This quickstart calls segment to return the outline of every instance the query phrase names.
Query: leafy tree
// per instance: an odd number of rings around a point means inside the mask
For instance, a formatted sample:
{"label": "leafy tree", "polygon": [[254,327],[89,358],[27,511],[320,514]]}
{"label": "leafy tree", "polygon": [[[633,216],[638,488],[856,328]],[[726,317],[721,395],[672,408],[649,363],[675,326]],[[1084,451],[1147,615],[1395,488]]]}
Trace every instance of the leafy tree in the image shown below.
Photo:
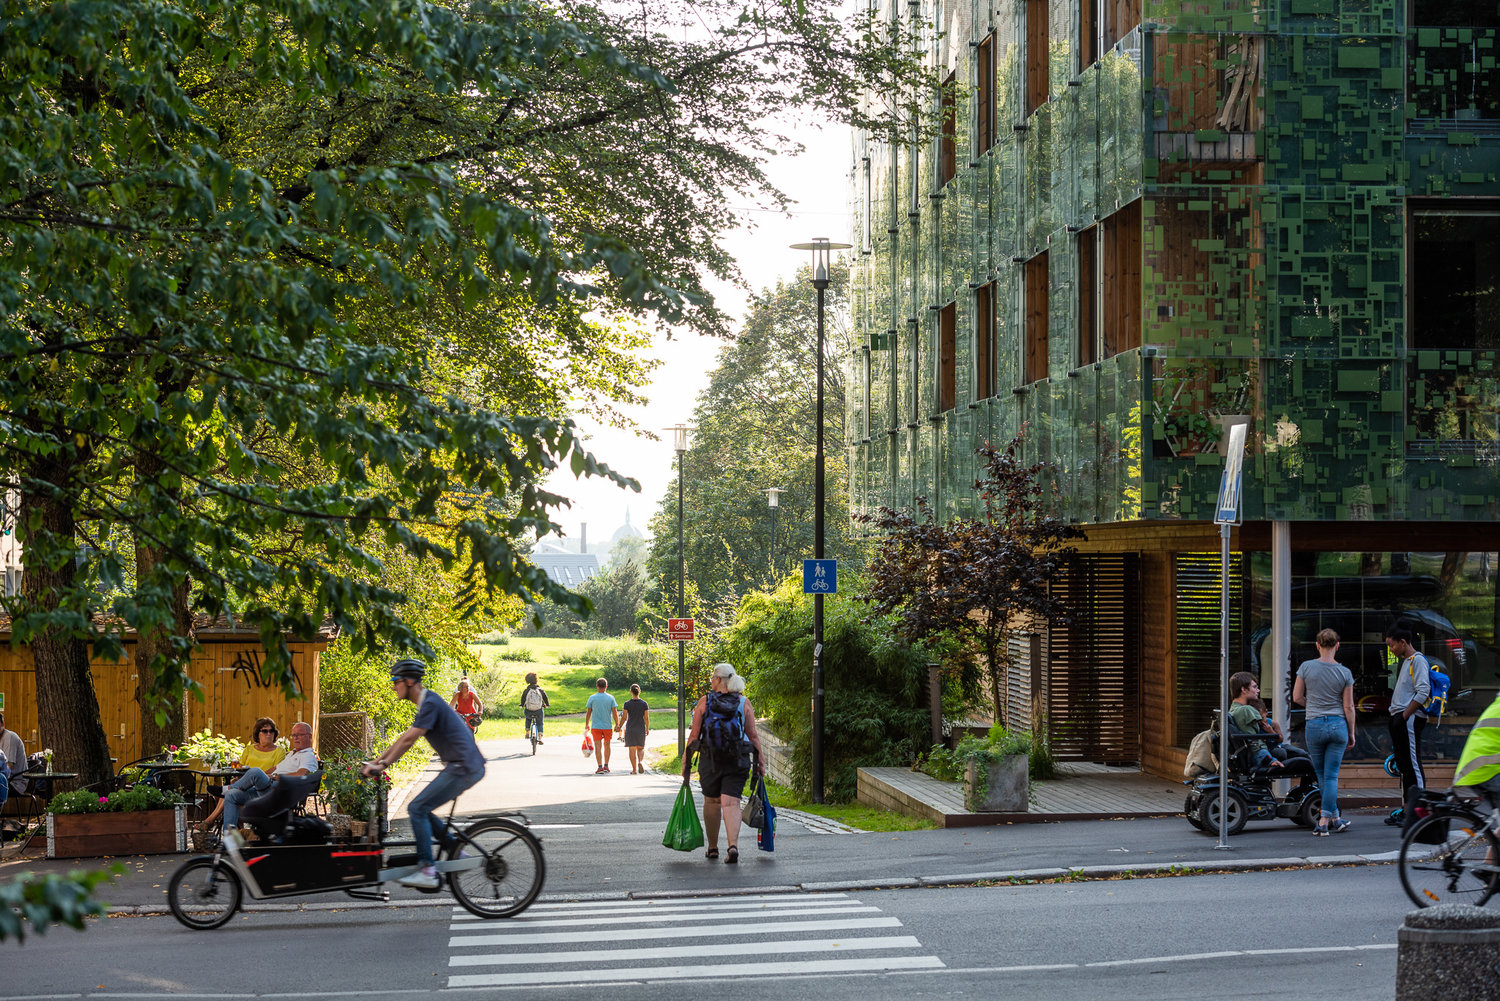
{"label": "leafy tree", "polygon": [[[684,556],[687,575],[709,600],[737,598],[751,589],[775,585],[813,554],[816,385],[816,301],[807,267],[792,281],[767,290],[753,301],[745,324],[733,343],[725,347],[693,414],[694,432],[684,458]],[[825,477],[826,481],[825,552],[847,573],[856,573],[868,549],[851,528],[847,482],[844,373],[836,360],[852,349],[847,317],[849,274],[846,262],[834,262],[825,299]],[[652,523],[648,576],[672,585],[663,597],[674,601],[677,572],[677,488],[674,481]],[[783,487],[773,538],[766,488]]]}
{"label": "leafy tree", "polygon": [[1018,458],[1025,429],[1000,450],[988,444],[977,450],[985,462],[985,477],[976,484],[983,512],[940,524],[924,499],[918,498],[915,513],[882,508],[877,515],[861,515],[857,520],[881,530],[864,597],[875,616],[891,616],[900,633],[916,643],[948,639],[961,667],[957,681],[961,687],[974,684],[974,657],[983,657],[995,722],[1005,724],[1003,692],[1009,659],[1007,642],[1011,632],[1024,622],[1065,622],[1069,610],[1050,594],[1049,585],[1075,551],[1065,541],[1084,537],[1081,531],[1045,513],[1041,482],[1042,464],[1024,465]]}
{"label": "leafy tree", "polygon": [[649,554],[649,543],[644,537],[627,535],[621,538],[611,546],[608,555],[608,564],[612,567],[628,562],[632,562],[644,568]]}
{"label": "leafy tree", "polygon": [[579,474],[612,476],[559,421],[566,389],[599,410],[630,397],[643,374],[622,321],[651,317],[712,331],[724,323],[701,289],[703,274],[733,274],[717,233],[744,191],[768,191],[758,159],[776,139],[757,130],[799,101],[873,127],[881,115],[856,99],[871,75],[915,82],[925,73],[907,40],[836,24],[831,3],[771,2],[741,18],[732,3],[703,0],[680,17],[708,16],[708,30],[685,41],[658,26],[672,7],[511,3],[229,0],[79,1],[0,8],[5,72],[0,77],[0,405],[2,485],[18,488],[27,565],[23,595],[4,606],[36,663],[41,727],[66,764],[92,782],[110,771],[87,655],[117,656],[125,628],[142,637],[141,705],[160,724],[184,688],[192,613],[233,616],[259,627],[271,676],[290,684],[284,640],[334,620],[358,653],[388,647],[433,648],[402,610],[408,594],[388,584],[377,547],[458,568],[454,609],[482,616],[496,595],[544,596],[581,611],[586,606],[527,563],[514,540],[549,529],[558,498],[535,485],[562,461]]}
{"label": "leafy tree", "polygon": [[[857,793],[858,767],[907,765],[930,744],[930,713],[920,698],[927,675],[925,651],[898,638],[893,621],[867,617],[864,608],[853,599],[825,598],[824,638],[825,730],[823,737],[826,791],[832,801],[851,801]],[[812,597],[801,592],[800,578],[788,578],[771,593],[751,592],[741,602],[734,625],[725,631],[721,654],[747,677],[747,690],[759,716],[768,717],[776,735],[790,745],[794,786],[805,795],[811,788],[811,751]]]}
{"label": "leafy tree", "polygon": [[610,566],[588,580],[581,590],[593,605],[590,623],[597,634],[606,637],[614,637],[633,632],[635,627],[636,611],[646,592],[646,580],[638,563],[627,560]]}

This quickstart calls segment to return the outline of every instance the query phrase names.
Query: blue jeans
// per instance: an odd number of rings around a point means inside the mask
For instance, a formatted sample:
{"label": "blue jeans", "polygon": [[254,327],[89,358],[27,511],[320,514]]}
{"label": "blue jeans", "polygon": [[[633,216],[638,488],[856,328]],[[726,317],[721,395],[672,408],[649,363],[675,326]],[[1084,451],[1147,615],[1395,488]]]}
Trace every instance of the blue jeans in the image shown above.
{"label": "blue jeans", "polygon": [[435,839],[440,839],[444,823],[432,814],[435,809],[453,800],[480,780],[483,776],[483,770],[476,773],[457,773],[450,769],[445,769],[409,804],[408,811],[420,867],[426,867],[434,864],[432,845]]}
{"label": "blue jeans", "polygon": [[538,709],[536,710],[525,710],[525,722],[526,730],[529,736],[530,724],[535,719],[537,732],[539,736],[543,733],[544,727],[544,719],[545,713],[544,709]]}
{"label": "blue jeans", "polygon": [[1311,760],[1316,773],[1322,796],[1321,817],[1326,818],[1338,818],[1337,791],[1338,774],[1347,745],[1349,736],[1346,719],[1341,715],[1328,715],[1307,720],[1305,731],[1305,739]]}
{"label": "blue jeans", "polygon": [[248,802],[271,788],[272,780],[265,771],[259,768],[250,768],[224,791],[223,828],[228,829],[238,826],[240,809]]}

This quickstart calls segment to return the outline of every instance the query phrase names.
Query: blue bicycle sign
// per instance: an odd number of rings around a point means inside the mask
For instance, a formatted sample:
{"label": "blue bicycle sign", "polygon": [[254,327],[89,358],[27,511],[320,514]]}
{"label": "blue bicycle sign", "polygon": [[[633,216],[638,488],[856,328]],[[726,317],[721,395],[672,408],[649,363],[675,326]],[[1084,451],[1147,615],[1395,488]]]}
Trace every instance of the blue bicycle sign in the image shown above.
{"label": "blue bicycle sign", "polygon": [[837,592],[837,561],[831,559],[815,560],[817,559],[803,560],[803,593],[814,594],[832,594]]}

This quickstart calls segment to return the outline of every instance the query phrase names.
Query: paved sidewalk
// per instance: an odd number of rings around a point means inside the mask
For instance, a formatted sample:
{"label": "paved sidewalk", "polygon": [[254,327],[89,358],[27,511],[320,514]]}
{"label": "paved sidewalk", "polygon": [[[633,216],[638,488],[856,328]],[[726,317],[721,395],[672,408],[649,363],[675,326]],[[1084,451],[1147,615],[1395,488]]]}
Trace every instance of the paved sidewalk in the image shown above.
{"label": "paved sidewalk", "polygon": [[[622,748],[609,775],[594,775],[593,759],[583,760],[576,724],[565,735],[555,722],[535,758],[523,740],[486,742],[487,778],[459,800],[460,815],[520,810],[542,839],[548,870],[543,899],[558,900],[813,891],[1071,878],[1105,878],[1166,872],[1219,871],[1325,865],[1365,865],[1392,861],[1399,844],[1399,832],[1381,824],[1381,810],[1356,811],[1350,832],[1330,838],[1316,838],[1287,821],[1252,823],[1223,850],[1215,849],[1217,839],[1194,830],[1182,817],[1033,823],[889,833],[837,833],[837,824],[781,810],[774,855],[757,851],[752,831],[741,834],[741,865],[705,861],[702,852],[676,853],[661,846],[661,836],[682,778],[658,773],[632,775]],[[17,860],[0,863],[0,879],[26,872],[67,872],[121,862],[128,871],[99,895],[118,913],[159,913],[165,910],[165,882],[186,856],[166,855],[104,860]],[[250,909],[313,909],[406,906],[453,906],[448,895],[426,896],[393,886],[391,904],[358,902],[338,892],[246,907]],[[1395,873],[1383,867],[1370,870],[1371,879],[1396,879]],[[656,731],[656,742],[675,742],[675,731]]]}

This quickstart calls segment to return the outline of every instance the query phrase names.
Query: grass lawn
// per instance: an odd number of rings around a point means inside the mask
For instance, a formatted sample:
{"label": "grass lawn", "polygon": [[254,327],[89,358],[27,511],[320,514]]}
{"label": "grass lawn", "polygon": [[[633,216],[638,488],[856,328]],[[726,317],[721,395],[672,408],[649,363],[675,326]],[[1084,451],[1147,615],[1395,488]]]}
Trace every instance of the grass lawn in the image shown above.
{"label": "grass lawn", "polygon": [[[861,830],[874,832],[934,829],[937,825],[929,820],[881,810],[858,803],[836,804],[815,804],[802,799],[794,791],[767,779],[767,791],[773,806],[797,810],[839,822]],[[647,748],[647,764],[660,771],[680,775],[682,767],[675,745],[667,745],[660,748]]]}
{"label": "grass lawn", "polygon": [[[609,682],[609,692],[621,705],[630,698],[629,687],[632,683],[642,684],[642,698],[655,705],[673,699],[675,689],[600,663],[558,663],[562,656],[577,658],[589,653],[625,652],[640,645],[631,640],[597,640],[550,638],[511,638],[507,645],[475,644],[469,648],[482,663],[499,671],[516,694],[512,702],[517,702],[527,673],[535,672],[550,701],[547,717],[582,712],[587,698],[596,692],[595,681],[604,676]],[[481,740],[524,736],[522,711],[518,704],[494,706],[511,718],[497,720],[486,718],[479,731]],[[487,718],[492,707],[486,706]]]}

